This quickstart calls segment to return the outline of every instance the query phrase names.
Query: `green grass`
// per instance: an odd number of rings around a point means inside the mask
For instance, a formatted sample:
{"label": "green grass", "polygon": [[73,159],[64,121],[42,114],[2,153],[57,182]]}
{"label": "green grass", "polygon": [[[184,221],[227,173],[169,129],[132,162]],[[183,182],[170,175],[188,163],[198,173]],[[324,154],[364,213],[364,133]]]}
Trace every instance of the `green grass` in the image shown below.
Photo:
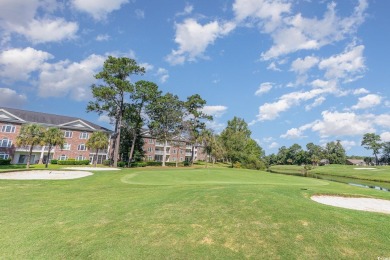
{"label": "green grass", "polygon": [[373,259],[390,256],[390,215],[350,210],[323,205],[309,200],[312,194],[340,194],[390,199],[390,193],[360,188],[321,180],[246,170],[224,168],[194,169],[189,168],[147,169],[143,168],[123,170],[119,172],[97,172],[92,176],[80,179],[57,181],[42,180],[32,181],[0,180],[0,259],[219,259],[270,259]]}

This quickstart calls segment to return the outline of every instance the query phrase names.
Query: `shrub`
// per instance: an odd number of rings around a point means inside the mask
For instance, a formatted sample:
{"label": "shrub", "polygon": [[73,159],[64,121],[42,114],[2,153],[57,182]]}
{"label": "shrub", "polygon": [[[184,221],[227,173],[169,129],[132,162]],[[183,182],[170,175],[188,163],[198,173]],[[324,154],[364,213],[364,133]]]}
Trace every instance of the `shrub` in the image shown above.
{"label": "shrub", "polygon": [[184,161],[183,164],[183,166],[190,166],[191,165],[189,161]]}
{"label": "shrub", "polygon": [[57,164],[58,162],[58,160],[54,159],[53,159],[49,162],[52,164]]}
{"label": "shrub", "polygon": [[135,163],[131,163],[130,167],[133,167],[131,168],[136,167],[146,167],[147,165],[147,163],[145,162],[133,162]]}
{"label": "shrub", "polygon": [[110,160],[104,160],[103,163],[103,165],[108,166],[110,165]]}
{"label": "shrub", "polygon": [[0,165],[10,165],[11,161],[11,159],[0,159]]}
{"label": "shrub", "polygon": [[61,160],[57,161],[57,164],[62,165],[89,165],[90,161],[88,160],[79,160],[77,161],[73,159],[69,159],[67,160]]}
{"label": "shrub", "polygon": [[236,162],[233,164],[233,168],[241,168],[241,163],[240,162]]}
{"label": "shrub", "polygon": [[162,166],[162,162],[150,161],[148,161],[146,162],[147,166]]}
{"label": "shrub", "polygon": [[126,162],[120,161],[118,163],[117,161],[117,166],[119,167],[123,167],[121,168],[126,167]]}

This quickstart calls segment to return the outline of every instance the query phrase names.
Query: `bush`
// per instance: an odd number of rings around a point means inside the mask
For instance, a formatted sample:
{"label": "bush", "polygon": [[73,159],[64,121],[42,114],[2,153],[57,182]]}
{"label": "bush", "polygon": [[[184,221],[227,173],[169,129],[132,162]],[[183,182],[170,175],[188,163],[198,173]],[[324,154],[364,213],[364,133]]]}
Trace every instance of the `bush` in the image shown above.
{"label": "bush", "polygon": [[88,160],[79,160],[77,161],[73,159],[69,159],[67,160],[61,160],[57,161],[57,164],[60,165],[89,165],[90,161]]}
{"label": "bush", "polygon": [[233,164],[233,168],[241,168],[241,163],[240,162],[236,162]]}
{"label": "bush", "polygon": [[10,165],[11,161],[11,159],[0,159],[0,165]]}
{"label": "bush", "polygon": [[58,162],[58,160],[54,159],[53,159],[49,162],[52,164],[57,164]]}
{"label": "bush", "polygon": [[133,168],[138,167],[146,167],[147,165],[147,163],[145,162],[133,162],[135,163],[131,163],[130,166],[131,167]]}
{"label": "bush", "polygon": [[162,162],[151,161],[147,161],[146,164],[148,166],[162,166]]}
{"label": "bush", "polygon": [[126,162],[120,161],[118,163],[117,161],[117,166],[119,167],[123,167],[121,168],[126,167]]}
{"label": "bush", "polygon": [[110,165],[110,160],[104,160],[103,163],[103,165],[108,166]]}
{"label": "bush", "polygon": [[184,161],[183,164],[183,166],[189,166],[192,164],[188,161]]}

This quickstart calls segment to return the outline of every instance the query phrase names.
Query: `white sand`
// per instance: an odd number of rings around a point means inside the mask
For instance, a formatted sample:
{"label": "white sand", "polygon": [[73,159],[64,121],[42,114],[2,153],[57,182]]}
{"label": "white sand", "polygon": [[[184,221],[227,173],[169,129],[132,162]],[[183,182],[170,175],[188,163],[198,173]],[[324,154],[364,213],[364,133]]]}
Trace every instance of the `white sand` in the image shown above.
{"label": "white sand", "polygon": [[81,170],[98,171],[114,171],[121,170],[117,168],[101,167],[66,167],[61,169],[77,170]]}
{"label": "white sand", "polygon": [[377,199],[369,198],[355,198],[351,197],[329,196],[312,196],[311,199],[317,202],[328,205],[345,208],[365,211],[385,213],[390,215],[390,200]]}
{"label": "white sand", "polygon": [[356,170],[374,170],[377,168],[353,168]]}
{"label": "white sand", "polygon": [[54,180],[73,179],[80,178],[88,176],[93,175],[93,173],[85,171],[63,171],[37,170],[34,170],[30,171],[18,171],[12,172],[0,173],[0,179],[26,180],[40,180],[45,179],[50,180]]}

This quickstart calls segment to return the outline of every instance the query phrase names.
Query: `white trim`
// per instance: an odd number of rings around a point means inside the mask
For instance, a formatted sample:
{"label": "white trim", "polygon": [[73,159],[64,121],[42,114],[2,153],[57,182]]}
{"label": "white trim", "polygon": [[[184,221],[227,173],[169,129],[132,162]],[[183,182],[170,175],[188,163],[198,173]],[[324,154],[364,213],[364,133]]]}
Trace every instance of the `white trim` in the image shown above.
{"label": "white trim", "polygon": [[4,109],[0,109],[0,111],[2,111],[7,114],[11,116],[12,117],[13,117],[23,122],[27,122],[26,121],[16,116]]}
{"label": "white trim", "polygon": [[77,122],[82,124],[94,130],[96,130],[95,128],[89,125],[83,121],[79,119],[77,119],[77,120],[69,122],[62,124],[58,125],[61,126],[72,126],[69,124],[77,123]]}

